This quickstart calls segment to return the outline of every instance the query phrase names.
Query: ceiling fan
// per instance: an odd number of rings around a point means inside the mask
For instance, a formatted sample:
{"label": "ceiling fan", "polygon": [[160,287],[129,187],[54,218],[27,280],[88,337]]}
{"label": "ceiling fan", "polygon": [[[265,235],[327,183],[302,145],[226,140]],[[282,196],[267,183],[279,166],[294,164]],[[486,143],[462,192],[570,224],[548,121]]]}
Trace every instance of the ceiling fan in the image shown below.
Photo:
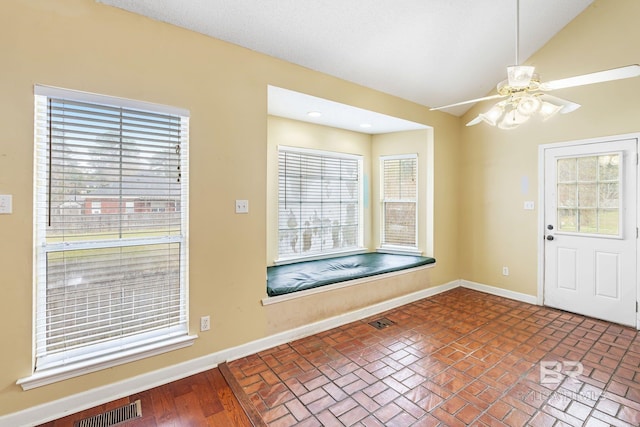
{"label": "ceiling fan", "polygon": [[452,107],[494,99],[502,99],[490,109],[468,122],[465,126],[470,126],[483,122],[504,129],[514,129],[534,115],[539,114],[544,121],[557,113],[567,114],[577,109],[582,105],[545,93],[555,90],[635,77],[640,75],[640,65],[634,64],[617,68],[545,82],[541,81],[533,66],[518,65],[519,55],[519,0],[516,0],[516,65],[507,67],[507,79],[497,84],[497,94],[433,108],[430,110],[440,110]]}

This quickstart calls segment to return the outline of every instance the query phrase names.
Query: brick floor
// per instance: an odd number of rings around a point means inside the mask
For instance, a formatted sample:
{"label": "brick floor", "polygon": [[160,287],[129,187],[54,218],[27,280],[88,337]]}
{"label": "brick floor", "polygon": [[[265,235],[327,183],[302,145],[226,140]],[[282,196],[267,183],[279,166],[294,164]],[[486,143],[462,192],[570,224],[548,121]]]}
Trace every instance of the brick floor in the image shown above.
{"label": "brick floor", "polygon": [[[269,426],[511,426],[640,426],[640,337],[634,329],[557,310],[523,303],[462,288],[458,288],[372,317],[283,345],[228,363],[231,371]],[[367,323],[381,317],[393,320],[393,325],[379,331]]]}

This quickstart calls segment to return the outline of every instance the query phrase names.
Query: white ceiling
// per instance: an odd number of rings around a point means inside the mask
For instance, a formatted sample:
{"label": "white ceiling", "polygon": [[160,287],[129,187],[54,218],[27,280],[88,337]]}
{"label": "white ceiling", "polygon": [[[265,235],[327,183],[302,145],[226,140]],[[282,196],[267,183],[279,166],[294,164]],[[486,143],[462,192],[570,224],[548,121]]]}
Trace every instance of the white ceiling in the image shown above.
{"label": "white ceiling", "polygon": [[[398,118],[355,107],[281,88],[269,86],[268,91],[268,110],[270,114],[287,118],[369,134],[379,134],[411,130],[426,129],[427,126]],[[307,114],[313,112],[320,113],[320,117],[312,117]]]}
{"label": "white ceiling", "polygon": [[[506,67],[516,63],[516,0],[188,0],[97,0],[97,1],[189,29],[371,88],[430,107],[443,105],[487,95],[506,75]],[[520,0],[520,29],[519,62],[523,63],[569,22],[591,4],[594,0]],[[451,114],[462,115],[470,105],[448,109]]]}

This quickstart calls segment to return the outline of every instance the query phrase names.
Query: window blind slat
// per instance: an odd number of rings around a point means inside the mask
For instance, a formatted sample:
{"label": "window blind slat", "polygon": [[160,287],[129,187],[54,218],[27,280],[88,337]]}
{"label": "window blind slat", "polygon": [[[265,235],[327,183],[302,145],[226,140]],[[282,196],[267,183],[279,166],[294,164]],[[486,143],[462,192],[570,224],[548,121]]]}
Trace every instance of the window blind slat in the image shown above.
{"label": "window blind slat", "polygon": [[326,152],[303,152],[293,149],[281,147],[279,151],[279,217],[278,221],[279,239],[279,258],[284,259],[335,252],[358,248],[361,240],[360,231],[361,158],[357,156],[349,156]]}
{"label": "window blind slat", "polygon": [[188,118],[117,106],[54,98],[37,95],[35,104],[36,200],[37,275],[36,370],[62,365],[70,361],[87,360],[118,348],[135,347],[139,343],[187,332],[186,287],[186,208],[188,204]]}
{"label": "window blind slat", "polygon": [[382,245],[404,246],[416,248],[417,244],[417,157],[408,157],[404,156],[399,158],[387,157],[382,160],[383,188],[383,207],[382,211],[383,219]]}

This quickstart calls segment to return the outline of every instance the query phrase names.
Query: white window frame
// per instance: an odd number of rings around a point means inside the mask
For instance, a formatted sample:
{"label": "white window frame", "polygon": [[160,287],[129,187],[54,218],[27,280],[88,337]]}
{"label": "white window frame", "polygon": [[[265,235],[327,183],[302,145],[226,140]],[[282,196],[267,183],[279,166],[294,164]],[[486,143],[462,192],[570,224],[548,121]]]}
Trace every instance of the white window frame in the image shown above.
{"label": "white window frame", "polygon": [[[352,160],[356,160],[358,165],[358,210],[357,214],[358,222],[357,233],[358,233],[356,245],[351,248],[299,256],[283,257],[280,254],[278,249],[278,257],[274,262],[275,265],[280,265],[297,262],[321,259],[366,252],[364,245],[364,195],[363,197],[364,185],[363,156],[361,155],[339,152],[280,145],[278,147],[278,166],[279,162],[280,152],[284,151],[336,158],[340,158]],[[278,230],[278,242],[279,240],[279,225],[280,221],[279,214],[279,201],[278,203],[278,225],[276,226]],[[278,167],[278,187],[280,187],[280,176]]]}
{"label": "white window frame", "polygon": [[[414,255],[423,255],[419,248],[419,201],[420,187],[419,182],[418,153],[405,154],[380,156],[379,166],[380,174],[379,190],[380,192],[380,245],[377,251],[381,252]],[[415,216],[414,220],[415,226],[415,235],[414,237],[415,245],[411,246],[388,244],[384,243],[386,233],[385,226],[385,204],[388,202],[403,203],[415,203]],[[385,186],[385,170],[384,165],[387,160],[400,160],[402,159],[415,159],[415,165],[416,193],[414,199],[387,199],[384,192]]]}
{"label": "white window frame", "polygon": [[[36,300],[34,304],[34,367],[31,375],[16,382],[26,390],[125,363],[192,345],[197,336],[189,335],[188,312],[188,187],[188,130],[189,112],[183,109],[138,101],[45,86],[36,85],[34,89],[36,109],[35,130],[34,181],[34,292]],[[46,244],[46,214],[40,206],[46,197],[48,177],[43,175],[44,168],[38,150],[47,138],[43,130],[49,128],[37,117],[39,105],[43,98],[59,98],[180,116],[182,125],[180,146],[181,200],[181,235],[158,238],[136,238],[95,241],[83,241]],[[37,334],[47,323],[41,301],[46,301],[46,281],[39,280],[46,265],[46,251],[128,247],[153,243],[176,243],[180,243],[179,267],[180,283],[180,307],[182,322],[178,325],[156,331],[146,332],[108,342],[92,345],[87,349],[77,349],[71,352],[65,352],[49,357],[45,352],[36,368],[36,356]]]}

